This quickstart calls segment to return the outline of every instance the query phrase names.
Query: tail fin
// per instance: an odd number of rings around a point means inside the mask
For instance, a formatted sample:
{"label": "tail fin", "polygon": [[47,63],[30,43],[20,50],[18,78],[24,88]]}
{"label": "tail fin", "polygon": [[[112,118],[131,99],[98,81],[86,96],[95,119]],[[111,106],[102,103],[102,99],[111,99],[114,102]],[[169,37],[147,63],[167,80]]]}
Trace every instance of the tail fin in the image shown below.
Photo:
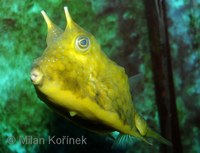
{"label": "tail fin", "polygon": [[159,141],[164,144],[171,146],[172,146],[172,143],[157,133],[150,128],[148,128],[147,135],[145,136],[153,138]]}
{"label": "tail fin", "polygon": [[166,139],[161,136],[157,133],[155,132],[150,128],[148,126],[146,122],[139,114],[135,114],[135,119],[134,117],[135,125],[141,136],[141,137],[145,138],[143,137],[149,137],[154,138],[158,140],[162,143],[168,145],[172,145],[171,142],[170,142]]}

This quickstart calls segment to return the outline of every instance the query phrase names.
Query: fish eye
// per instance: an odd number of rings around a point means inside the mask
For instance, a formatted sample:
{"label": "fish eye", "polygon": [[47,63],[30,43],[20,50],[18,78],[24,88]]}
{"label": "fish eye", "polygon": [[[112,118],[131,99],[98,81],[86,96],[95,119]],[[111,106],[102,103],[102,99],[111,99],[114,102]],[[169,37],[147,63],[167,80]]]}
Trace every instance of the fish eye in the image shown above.
{"label": "fish eye", "polygon": [[90,41],[88,37],[86,36],[80,36],[76,38],[76,43],[75,41],[76,48],[80,51],[84,52],[88,50],[90,45]]}

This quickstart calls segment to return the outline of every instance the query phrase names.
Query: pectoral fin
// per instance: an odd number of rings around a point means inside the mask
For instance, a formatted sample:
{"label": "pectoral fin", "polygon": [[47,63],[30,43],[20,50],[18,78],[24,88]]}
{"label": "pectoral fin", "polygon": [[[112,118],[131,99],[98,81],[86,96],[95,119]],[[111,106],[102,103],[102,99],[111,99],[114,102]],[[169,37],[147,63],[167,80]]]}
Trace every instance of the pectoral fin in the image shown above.
{"label": "pectoral fin", "polygon": [[77,113],[73,111],[71,111],[69,112],[71,117],[75,116]]}

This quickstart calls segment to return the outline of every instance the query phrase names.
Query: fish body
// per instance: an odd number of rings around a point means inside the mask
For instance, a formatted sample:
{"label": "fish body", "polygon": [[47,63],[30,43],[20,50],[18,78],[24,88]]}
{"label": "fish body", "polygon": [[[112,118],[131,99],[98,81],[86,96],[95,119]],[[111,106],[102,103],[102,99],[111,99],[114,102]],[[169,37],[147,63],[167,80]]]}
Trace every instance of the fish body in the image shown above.
{"label": "fish body", "polygon": [[43,55],[34,61],[31,72],[31,79],[34,85],[38,95],[44,102],[61,115],[73,122],[94,132],[101,132],[106,133],[114,131],[119,131],[120,133],[130,135],[136,137],[145,141],[146,136],[154,137],[164,143],[168,143],[168,141],[154,132],[148,127],[146,122],[137,112],[132,101],[132,97],[130,92],[130,88],[128,78],[123,67],[120,66],[111,60],[103,53],[99,44],[93,35],[83,29],[73,21],[68,11],[67,7],[64,8],[67,21],[67,25],[64,31],[55,25],[48,17],[44,11],[41,11],[47,24],[48,29],[47,42],[47,47],[44,52]]}

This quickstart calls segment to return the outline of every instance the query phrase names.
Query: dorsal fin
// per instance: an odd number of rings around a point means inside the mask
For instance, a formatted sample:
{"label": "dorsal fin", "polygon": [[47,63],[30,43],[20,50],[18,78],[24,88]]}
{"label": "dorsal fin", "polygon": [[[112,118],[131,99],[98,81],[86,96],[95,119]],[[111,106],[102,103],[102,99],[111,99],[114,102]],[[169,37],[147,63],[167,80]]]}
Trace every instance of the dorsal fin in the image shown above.
{"label": "dorsal fin", "polygon": [[135,75],[129,78],[130,91],[132,95],[134,95],[142,92],[144,88],[144,78],[143,74],[139,74]]}
{"label": "dorsal fin", "polygon": [[41,12],[46,22],[48,30],[46,41],[47,43],[47,45],[48,47],[51,43],[56,41],[59,36],[63,33],[63,30],[54,24],[49,18],[45,12],[45,11],[42,10]]}

